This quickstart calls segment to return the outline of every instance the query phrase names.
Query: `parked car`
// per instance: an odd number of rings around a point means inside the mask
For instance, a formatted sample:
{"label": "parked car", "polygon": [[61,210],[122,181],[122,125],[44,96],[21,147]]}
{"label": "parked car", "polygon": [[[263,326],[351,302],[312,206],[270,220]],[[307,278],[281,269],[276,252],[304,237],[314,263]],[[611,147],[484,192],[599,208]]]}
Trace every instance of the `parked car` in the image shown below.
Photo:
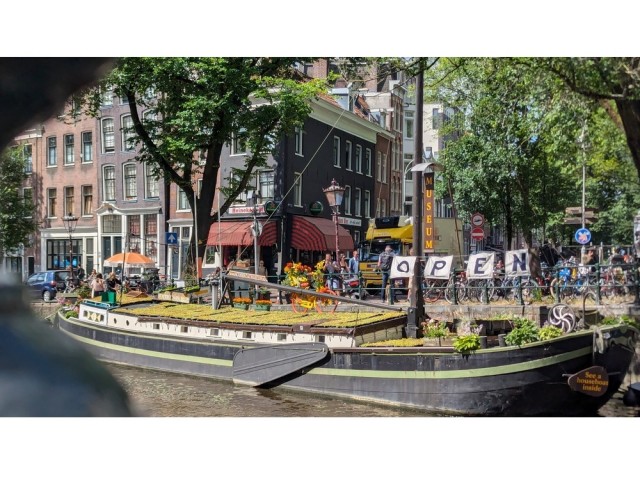
{"label": "parked car", "polygon": [[34,298],[39,298],[45,301],[50,301],[55,299],[57,292],[65,290],[65,282],[69,274],[68,270],[49,270],[35,273],[28,278],[26,284],[29,291]]}

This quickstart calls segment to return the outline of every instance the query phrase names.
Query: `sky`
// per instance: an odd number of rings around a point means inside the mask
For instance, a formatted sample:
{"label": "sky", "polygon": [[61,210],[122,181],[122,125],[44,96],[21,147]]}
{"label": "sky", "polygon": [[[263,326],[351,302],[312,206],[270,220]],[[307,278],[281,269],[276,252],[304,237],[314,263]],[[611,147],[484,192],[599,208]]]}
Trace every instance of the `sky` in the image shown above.
{"label": "sky", "polygon": [[365,2],[344,1],[336,4],[291,0],[216,2],[183,0],[176,4],[138,1],[113,0],[107,4],[74,0],[51,2],[33,0],[26,11],[20,2],[6,2],[3,6],[3,25],[0,29],[0,55],[5,56],[131,56],[164,55],[256,56],[261,55],[366,56],[623,56],[637,53],[636,25],[640,10],[640,3],[611,0],[605,4],[591,0],[575,1],[539,0],[535,2],[514,2],[510,0],[409,1],[395,2],[372,0]]}

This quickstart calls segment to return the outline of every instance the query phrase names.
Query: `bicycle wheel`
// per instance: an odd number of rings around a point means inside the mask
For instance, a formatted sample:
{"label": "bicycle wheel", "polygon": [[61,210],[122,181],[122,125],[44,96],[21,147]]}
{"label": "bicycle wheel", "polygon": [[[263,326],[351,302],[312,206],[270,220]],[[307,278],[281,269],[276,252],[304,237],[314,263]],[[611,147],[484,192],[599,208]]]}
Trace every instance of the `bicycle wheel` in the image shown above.
{"label": "bicycle wheel", "polygon": [[441,289],[436,281],[430,281],[425,282],[423,286],[423,297],[425,302],[429,303],[433,303],[440,299],[442,294],[442,290]]}
{"label": "bicycle wheel", "polygon": [[[458,304],[459,304],[465,301],[467,297],[466,292],[466,288],[465,284],[461,281],[455,281],[455,296]],[[446,301],[452,304],[454,303],[454,290],[453,285],[448,285],[445,289],[444,293]]]}
{"label": "bicycle wheel", "polygon": [[295,313],[307,313],[310,307],[308,303],[311,303],[300,295],[295,293],[291,293],[291,304],[292,308]]}
{"label": "bicycle wheel", "polygon": [[340,303],[339,299],[340,295],[336,292],[332,290],[329,290],[324,292],[324,293],[336,296],[335,300],[331,299],[321,298],[320,297],[316,298],[315,306],[318,313],[333,313],[336,309],[339,303]]}

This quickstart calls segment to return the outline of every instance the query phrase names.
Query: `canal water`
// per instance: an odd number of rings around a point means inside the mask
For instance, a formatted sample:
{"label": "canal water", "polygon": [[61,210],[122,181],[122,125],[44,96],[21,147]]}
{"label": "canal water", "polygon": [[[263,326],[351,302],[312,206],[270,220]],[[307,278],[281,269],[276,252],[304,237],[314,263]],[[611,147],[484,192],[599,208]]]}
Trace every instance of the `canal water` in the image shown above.
{"label": "canal water", "polygon": [[[154,371],[107,363],[107,367],[126,389],[132,400],[136,415],[144,417],[428,417],[433,416],[420,411],[326,397],[318,395],[310,395],[278,389],[272,390],[263,390],[245,386],[238,386],[228,382]],[[616,395],[599,412],[598,417],[640,417],[640,407],[627,407],[623,404],[621,395]]]}

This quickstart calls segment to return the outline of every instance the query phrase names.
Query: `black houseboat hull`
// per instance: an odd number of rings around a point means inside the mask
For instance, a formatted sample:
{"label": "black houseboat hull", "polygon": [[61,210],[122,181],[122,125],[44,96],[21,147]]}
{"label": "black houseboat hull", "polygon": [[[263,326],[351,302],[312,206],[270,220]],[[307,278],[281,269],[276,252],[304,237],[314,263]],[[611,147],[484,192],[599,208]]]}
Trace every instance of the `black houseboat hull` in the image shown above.
{"label": "black houseboat hull", "polygon": [[[532,415],[569,416],[593,414],[618,390],[633,358],[637,330],[620,325],[571,333],[552,340],[519,347],[502,347],[482,349],[468,355],[423,348],[323,348],[327,352],[310,365],[282,371],[273,378],[259,383],[264,387],[284,387],[302,391],[420,409],[436,413],[460,415]],[[58,315],[60,329],[82,343],[100,360],[140,367],[246,383],[233,371],[239,371],[243,350],[264,348],[265,360],[262,366],[287,363],[280,355],[295,354],[298,349],[308,345],[317,355],[319,343],[312,344],[264,345],[253,342],[182,338],[171,335],[140,333],[90,323]],[[591,396],[569,387],[568,377],[592,366],[602,366],[608,375],[608,387],[598,396]]]}

